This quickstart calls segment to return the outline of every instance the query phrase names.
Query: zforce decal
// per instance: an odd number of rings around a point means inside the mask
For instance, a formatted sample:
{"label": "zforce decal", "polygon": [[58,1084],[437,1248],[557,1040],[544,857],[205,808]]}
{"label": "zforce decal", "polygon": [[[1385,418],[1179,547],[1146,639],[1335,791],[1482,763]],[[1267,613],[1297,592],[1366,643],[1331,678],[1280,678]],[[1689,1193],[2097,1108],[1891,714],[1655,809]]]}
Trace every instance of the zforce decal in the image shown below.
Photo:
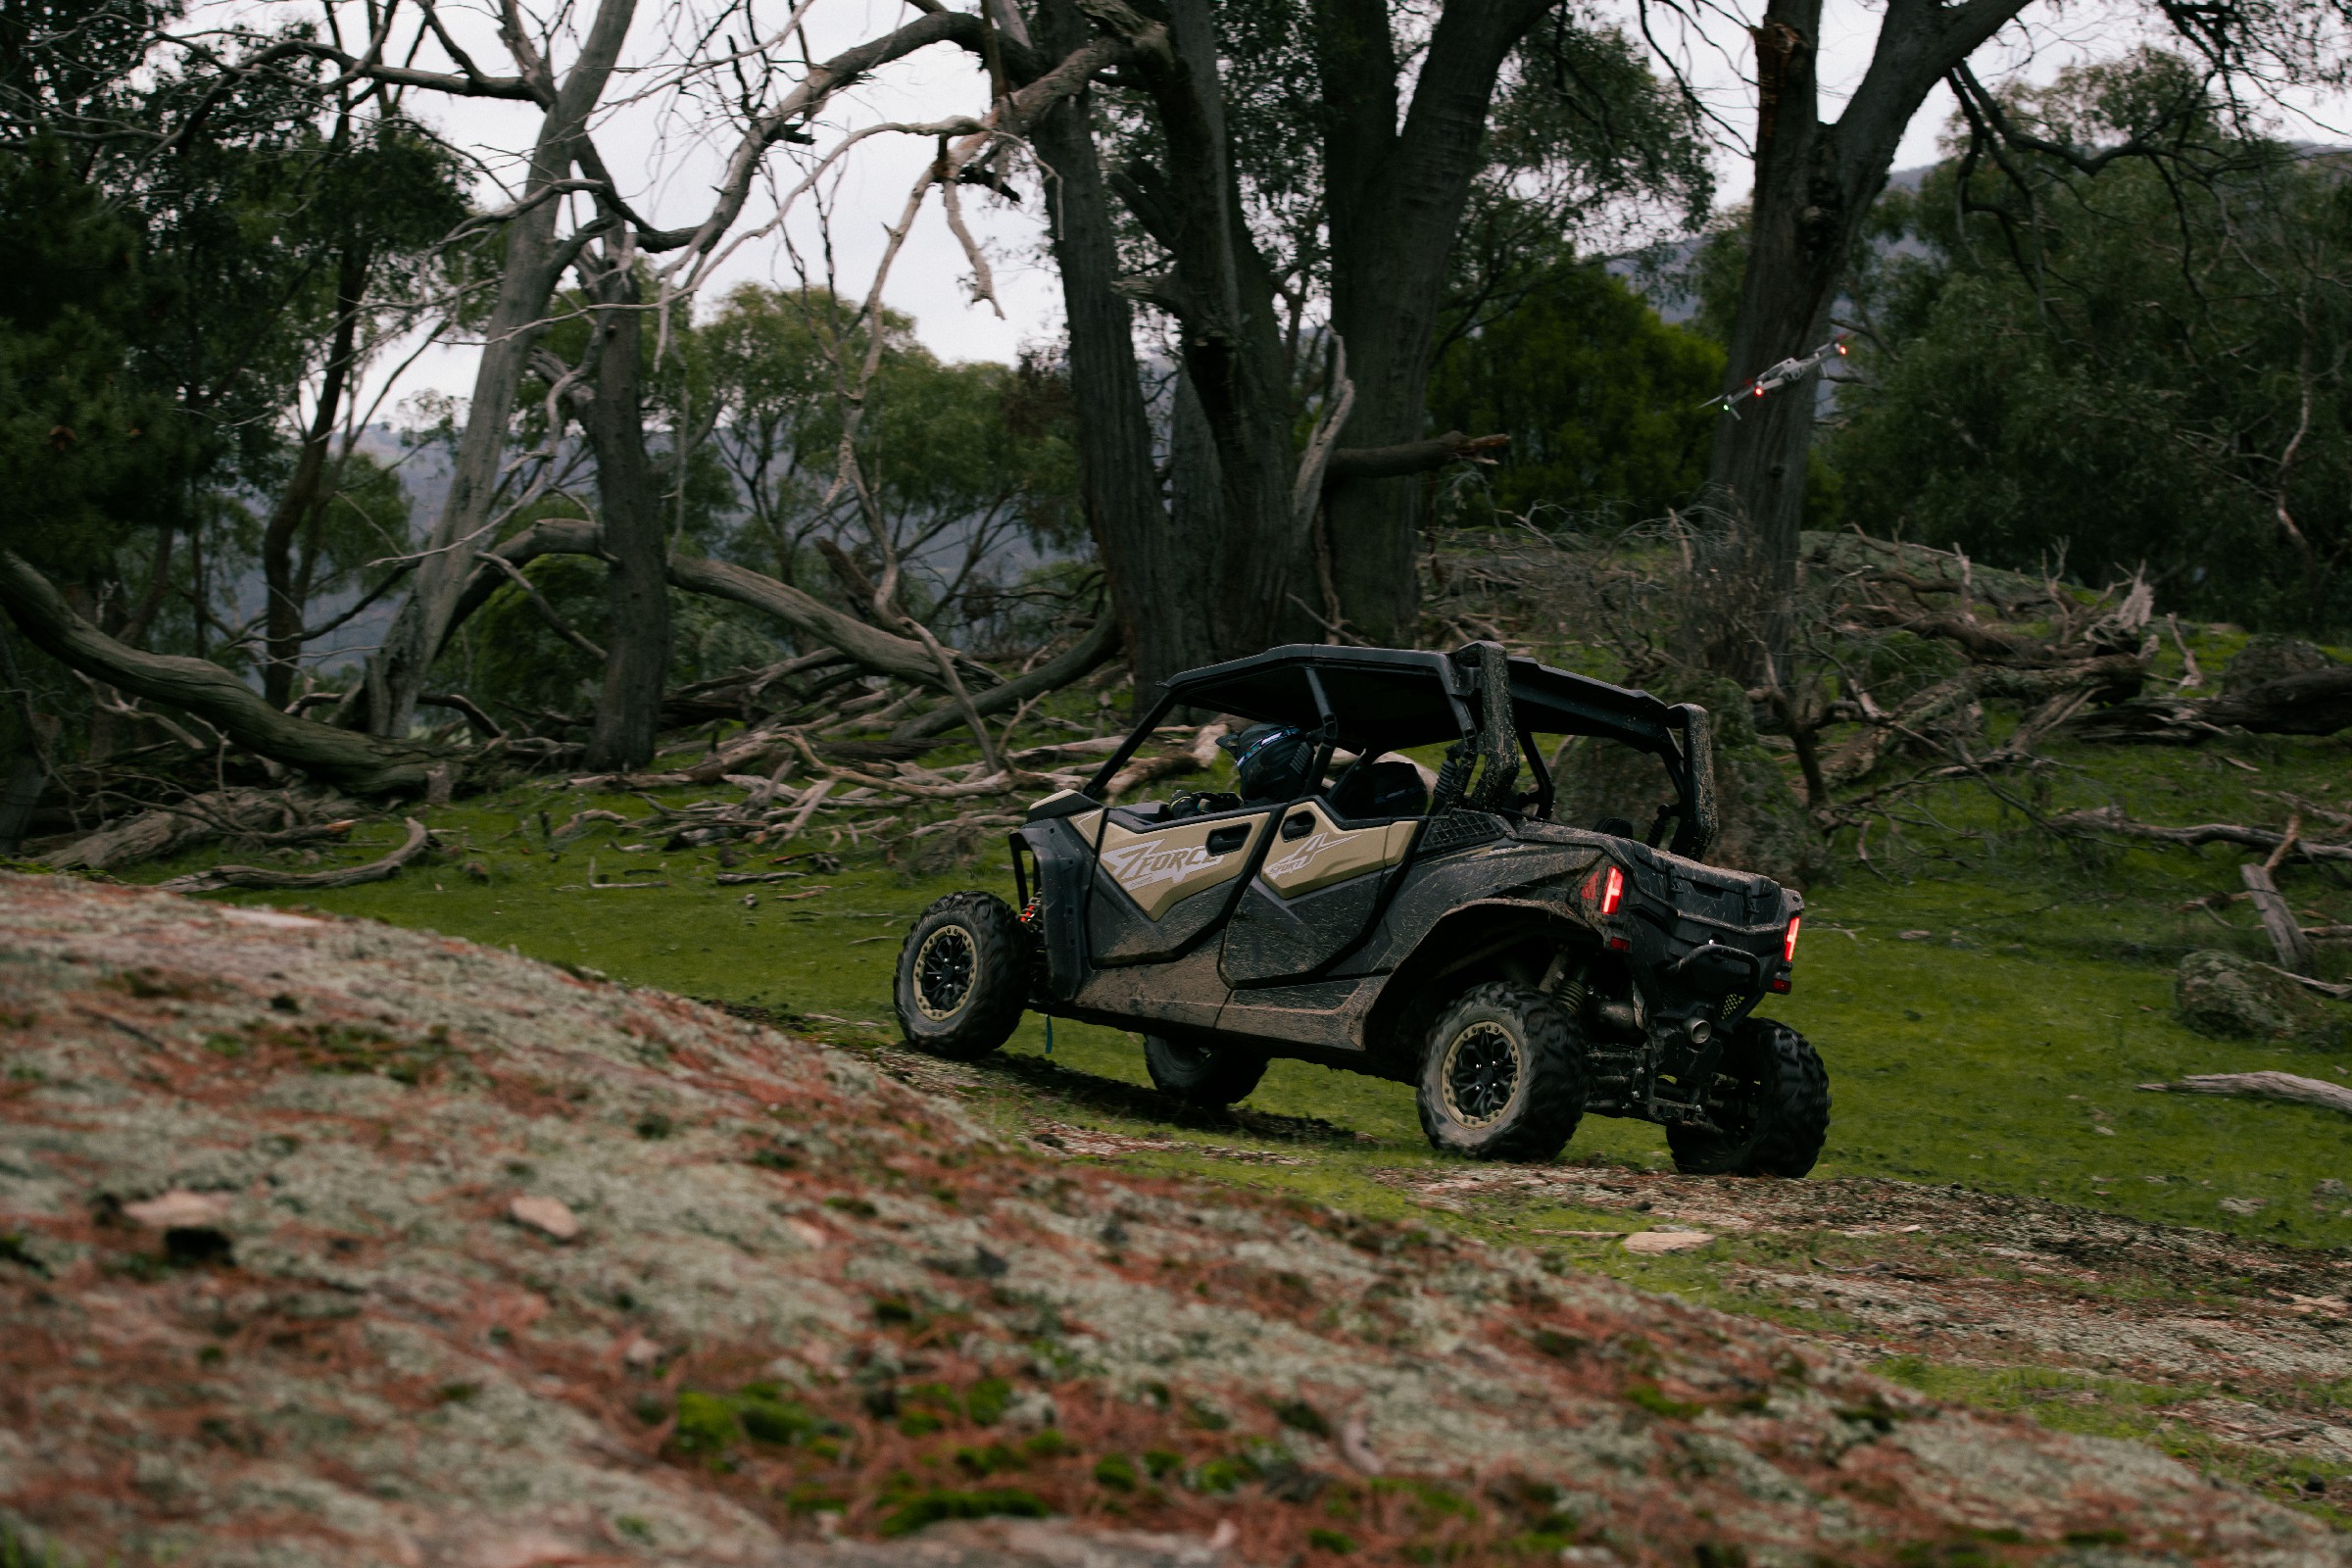
{"label": "zforce decal", "polygon": [[[1150,918],[1156,921],[1175,903],[1239,876],[1255,841],[1270,819],[1265,812],[1248,816],[1224,816],[1193,820],[1155,831],[1134,832],[1113,821],[1104,824],[1100,858],[1102,867]],[[1235,829],[1243,829],[1239,843],[1216,852],[1208,847],[1213,834],[1222,846]]]}
{"label": "zforce decal", "polygon": [[1278,844],[1270,853],[1260,878],[1286,900],[1397,862],[1409,845],[1415,822],[1408,820],[1356,829],[1341,829],[1316,802],[1291,815],[1310,814],[1313,828],[1304,838]]}

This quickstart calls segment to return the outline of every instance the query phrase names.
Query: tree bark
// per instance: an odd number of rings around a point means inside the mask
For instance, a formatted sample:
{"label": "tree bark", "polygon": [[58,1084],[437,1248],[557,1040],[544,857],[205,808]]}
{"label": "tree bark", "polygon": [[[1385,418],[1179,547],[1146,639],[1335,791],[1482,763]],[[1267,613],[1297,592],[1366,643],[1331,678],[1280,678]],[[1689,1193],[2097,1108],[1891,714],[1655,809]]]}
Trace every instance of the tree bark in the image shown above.
{"label": "tree bark", "polygon": [[[545,112],[521,194],[526,208],[509,221],[499,290],[489,318],[472,396],[446,498],[428,540],[414,589],[338,717],[378,736],[405,736],[433,661],[466,586],[499,487],[516,394],[564,263],[554,239],[562,203],[549,197],[550,189],[569,173],[590,113],[604,93],[634,14],[635,0],[603,0],[564,83],[545,97]],[[528,57],[527,41],[514,39],[517,56]]]}
{"label": "tree bark", "polygon": [[[1770,0],[1755,38],[1759,97],[1749,246],[1722,386],[1736,392],[1777,362],[1809,353],[1831,334],[1832,310],[1859,234],[1886,178],[1901,135],[1931,89],[2024,7],[2026,0],[1970,0],[1948,7],[1936,0],[1889,0],[1864,79],[1838,122],[1825,125],[1818,117],[1817,50],[1821,31],[1821,0]],[[1728,673],[1752,683],[1764,673],[1766,657],[1784,667],[1792,626],[1797,558],[1817,388],[1810,377],[1764,398],[1744,400],[1719,419],[1710,459],[1709,489],[1752,542],[1748,555],[1765,613],[1753,635],[1715,643]]]}
{"label": "tree bark", "polygon": [[646,450],[641,402],[642,339],[639,289],[624,257],[610,261],[595,279],[596,391],[585,420],[597,470],[604,549],[609,563],[607,657],[602,690],[584,762],[591,771],[621,771],[641,768],[654,755],[671,645],[666,544],[653,468]]}
{"label": "tree bark", "polygon": [[[1431,352],[1455,237],[1480,162],[1492,96],[1503,62],[1552,0],[1452,1],[1438,20],[1400,130],[1397,116],[1399,68],[1383,0],[1316,0],[1314,37],[1325,111],[1324,158],[1331,251],[1332,327],[1345,344],[1356,400],[1342,437],[1352,447],[1391,447],[1416,441],[1425,427]],[[1343,614],[1351,629],[1375,644],[1411,644],[1418,625],[1416,556],[1423,487],[1414,479],[1338,466],[1325,490],[1334,581]]]}
{"label": "tree bark", "polygon": [[356,241],[341,257],[338,272],[336,321],[317,405],[285,493],[265,526],[262,551],[266,587],[264,695],[274,706],[283,710],[292,701],[308,595],[295,562],[295,540],[319,512],[334,432],[355,357],[359,315],[370,267],[367,246]]}
{"label": "tree bark", "polygon": [[284,713],[220,666],[205,660],[144,653],[110,638],[68,606],[53,584],[16,554],[0,549],[0,604],[30,642],[69,666],[129,694],[193,713],[244,749],[362,795],[397,795],[424,789],[429,771],[447,760],[419,746],[357,733]]}
{"label": "tree bark", "polygon": [[[1084,513],[1108,570],[1112,604],[1135,678],[1137,701],[1145,704],[1164,677],[1208,662],[1203,554],[1169,514],[1154,468],[1152,437],[1134,349],[1132,308],[1119,289],[1114,228],[1091,120],[1092,102],[1083,94],[1059,105],[1034,128],[1034,146],[1054,174],[1045,182],[1053,251],[1061,279],[1068,337],[1068,368],[1075,406],[1084,414],[1075,426]],[[1088,24],[1073,0],[1043,0],[1036,13],[1038,49],[1048,57],[1064,56],[1083,44]]]}

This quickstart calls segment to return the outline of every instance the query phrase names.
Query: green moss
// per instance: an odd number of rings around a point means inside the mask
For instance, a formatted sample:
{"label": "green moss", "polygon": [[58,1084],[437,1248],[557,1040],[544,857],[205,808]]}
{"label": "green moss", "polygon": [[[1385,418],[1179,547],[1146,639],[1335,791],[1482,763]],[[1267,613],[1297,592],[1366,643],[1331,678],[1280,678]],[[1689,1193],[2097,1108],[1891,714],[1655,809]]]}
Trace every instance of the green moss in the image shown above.
{"label": "green moss", "polygon": [[1630,1402],[1653,1414],[1667,1419],[1686,1420],[1695,1417],[1704,1407],[1698,1403],[1677,1400],[1664,1394],[1654,1382],[1642,1380],[1630,1383],[1624,1392],[1624,1397]]}
{"label": "green moss", "polygon": [[1005,1444],[999,1442],[980,1446],[959,1447],[955,1454],[955,1461],[958,1468],[975,1477],[985,1477],[1003,1472],[1023,1469],[1027,1465],[1022,1456]]}
{"label": "green moss", "polygon": [[1355,1548],[1355,1543],[1350,1537],[1341,1531],[1322,1527],[1308,1529],[1306,1540],[1310,1548],[1339,1554],[1351,1553]]}
{"label": "green moss", "polygon": [[1122,1455],[1105,1455],[1094,1467],[1093,1476],[1099,1485],[1110,1490],[1125,1493],[1136,1491],[1139,1484],[1139,1477],[1133,1461]]}
{"label": "green moss", "polygon": [[1064,1456],[1079,1451],[1077,1446],[1056,1428],[1046,1428],[1025,1439],[1021,1445],[1021,1450],[1028,1458],[1045,1459]]}
{"label": "green moss", "polygon": [[1328,1418],[1304,1400],[1295,1399],[1273,1405],[1273,1414],[1285,1426],[1327,1440],[1333,1434]]}
{"label": "green moss", "polygon": [[1145,1450],[1143,1457],[1148,1472],[1155,1480],[1163,1479],[1183,1467],[1183,1456],[1173,1450],[1155,1447]]}
{"label": "green moss", "polygon": [[877,1525],[877,1533],[886,1538],[901,1537],[942,1521],[999,1516],[1033,1518],[1050,1517],[1052,1510],[1044,1500],[1031,1493],[1016,1489],[997,1488],[967,1491],[933,1489],[902,1496]]}
{"label": "green moss", "polygon": [[1012,1398],[1013,1386],[1002,1377],[988,1377],[978,1381],[967,1391],[964,1400],[965,1413],[970,1420],[979,1425],[992,1425],[1002,1418]]}
{"label": "green moss", "polygon": [[722,1454],[741,1435],[734,1402],[721,1396],[689,1390],[679,1394],[676,1406],[676,1421],[671,1442],[683,1453]]}

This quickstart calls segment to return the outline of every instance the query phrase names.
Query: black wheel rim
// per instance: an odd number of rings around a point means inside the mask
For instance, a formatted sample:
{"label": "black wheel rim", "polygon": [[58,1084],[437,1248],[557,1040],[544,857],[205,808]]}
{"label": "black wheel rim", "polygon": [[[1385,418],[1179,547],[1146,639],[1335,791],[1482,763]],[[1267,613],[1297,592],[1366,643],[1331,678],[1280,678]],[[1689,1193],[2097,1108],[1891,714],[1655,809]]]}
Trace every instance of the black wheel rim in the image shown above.
{"label": "black wheel rim", "polygon": [[1520,1079],[1520,1053],[1514,1037],[1499,1023],[1484,1020],[1467,1025],[1449,1042],[1440,1077],[1446,1109],[1464,1126],[1476,1128],[1490,1125],[1500,1118],[1511,1102]]}
{"label": "black wheel rim", "polygon": [[953,1017],[969,998],[976,969],[976,950],[970,934],[958,925],[943,925],[928,935],[917,952],[914,965],[913,988],[917,1009],[928,1019],[941,1023]]}

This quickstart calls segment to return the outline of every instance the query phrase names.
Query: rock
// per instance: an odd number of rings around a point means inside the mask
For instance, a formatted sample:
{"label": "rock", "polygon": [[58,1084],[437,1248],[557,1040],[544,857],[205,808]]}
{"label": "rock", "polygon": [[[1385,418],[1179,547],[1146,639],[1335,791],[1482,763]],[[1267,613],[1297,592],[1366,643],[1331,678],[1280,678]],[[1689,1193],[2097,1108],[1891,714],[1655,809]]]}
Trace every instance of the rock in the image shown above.
{"label": "rock", "polygon": [[2262,1199],[2233,1197],[2219,1200],[2218,1205],[2223,1211],[2239,1216],[2251,1216],[2260,1212],[2266,1205],[2267,1200]]}
{"label": "rock", "polygon": [[1692,1250],[1705,1246],[1715,1240],[1714,1234],[1702,1231],[1656,1229],[1627,1235],[1622,1246],[1628,1253],[1660,1254]]}
{"label": "rock", "polygon": [[2338,662],[2316,645],[2292,637],[2265,634],[2251,637],[2227,667],[2222,682],[2222,694],[2233,696],[2286,676],[2302,674],[2334,666]]}
{"label": "rock", "polygon": [[226,1198],[216,1194],[202,1194],[174,1188],[151,1200],[122,1205],[122,1214],[141,1225],[158,1230],[217,1228],[225,1221],[231,1204]]}
{"label": "rock", "polygon": [[2334,1047],[2347,1039],[2347,1017],[2339,1008],[2274,966],[2212,949],[2189,954],[2181,962],[2176,976],[2176,1010],[2183,1023],[2200,1033],[2217,1038],[2288,1041],[2316,1047]]}
{"label": "rock", "polygon": [[[1336,1475],[1369,1457],[1444,1510],[1445,1544],[1464,1562],[1501,1562],[1565,1500],[1626,1562],[1879,1560],[1879,1543],[1950,1542],[1993,1519],[2038,1544],[2094,1533],[2136,1561],[2192,1542],[2201,1561],[2344,1564],[2327,1525],[2244,1489],[2215,1486],[2159,1451],[1931,1401],[1778,1328],[1417,1224],[1305,1207],[1288,1195],[1026,1152],[963,1112],[840,1053],[655,991],[579,983],[556,968],[437,935],[347,919],[260,927],[153,890],[0,873],[0,989],[11,1076],[0,1115],[0,1404],[34,1421],[0,1421],[0,1558],[145,1563],[165,1544],[181,1568],[515,1568],[555,1560],[905,1568],[1181,1568],[1292,1562],[1320,1530],[1385,1561],[1389,1545],[1333,1508],[1365,1484]],[[239,1253],[156,1269],[153,1234],[108,1220],[94,1193],[238,1193]],[[598,1221],[569,1248],[520,1245],[517,1224],[553,1237],[558,1191]],[[1365,1442],[1315,1438],[1279,1413],[1306,1396]],[[136,968],[157,983],[81,1009],[94,978]],[[782,1220],[819,1212],[827,1246],[811,1248]],[[692,1134],[647,1141],[633,1128],[657,1111]],[[932,1269],[988,1250],[1006,1271]],[[1111,1215],[1127,1235],[1115,1262],[1098,1240]],[[1557,1352],[1641,1342],[1640,1357]],[[789,1129],[795,1161],[755,1159]],[[297,998],[300,1035],[270,1001]]]}
{"label": "rock", "polygon": [[581,1230],[579,1221],[567,1205],[558,1199],[526,1196],[514,1199],[509,1206],[509,1216],[516,1223],[538,1231],[561,1243],[567,1243],[577,1238]]}

